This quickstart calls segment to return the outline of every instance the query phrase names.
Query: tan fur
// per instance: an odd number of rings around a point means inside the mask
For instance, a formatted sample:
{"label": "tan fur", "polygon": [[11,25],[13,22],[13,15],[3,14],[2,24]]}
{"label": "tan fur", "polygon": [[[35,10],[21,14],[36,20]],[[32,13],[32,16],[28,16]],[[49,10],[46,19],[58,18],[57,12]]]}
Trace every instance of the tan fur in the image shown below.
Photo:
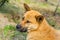
{"label": "tan fur", "polygon": [[[39,23],[36,21],[35,16],[39,16],[39,15],[41,16],[42,14],[37,11],[31,10],[26,12],[24,15],[24,20],[21,21],[21,24],[23,27],[27,27],[28,28],[28,35],[27,35],[27,40],[60,40],[60,31],[55,30],[53,27],[51,27],[47,22],[44,16],[44,18],[43,21],[41,21],[41,23]],[[27,20],[29,20],[31,23],[28,24],[28,23],[26,23]],[[36,26],[34,27],[34,25]],[[33,29],[33,30],[30,30]],[[31,27],[31,26],[33,26]],[[33,27],[33,28],[32,28]]]}

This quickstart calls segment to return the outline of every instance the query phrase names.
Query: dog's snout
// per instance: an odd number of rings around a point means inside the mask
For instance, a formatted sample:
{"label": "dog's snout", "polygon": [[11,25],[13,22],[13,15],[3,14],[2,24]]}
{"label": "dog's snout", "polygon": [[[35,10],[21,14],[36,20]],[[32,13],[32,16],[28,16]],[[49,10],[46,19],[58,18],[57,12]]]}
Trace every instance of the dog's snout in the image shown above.
{"label": "dog's snout", "polygon": [[17,24],[16,27],[17,30],[21,32],[26,32],[27,30],[28,29],[24,27],[24,29],[21,25]]}
{"label": "dog's snout", "polygon": [[18,24],[16,25],[16,29],[21,29],[22,26]]}

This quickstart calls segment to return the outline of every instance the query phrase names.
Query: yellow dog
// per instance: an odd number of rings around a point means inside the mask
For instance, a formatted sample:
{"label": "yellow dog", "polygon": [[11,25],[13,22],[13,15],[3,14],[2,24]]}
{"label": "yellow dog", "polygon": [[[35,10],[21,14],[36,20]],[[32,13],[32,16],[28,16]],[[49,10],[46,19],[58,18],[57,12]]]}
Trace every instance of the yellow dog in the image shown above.
{"label": "yellow dog", "polygon": [[21,23],[16,26],[17,30],[21,31],[22,32],[26,32],[27,31],[28,32],[27,39],[25,40],[60,40],[60,32],[59,34],[60,31],[55,30],[55,29],[48,24],[45,18],[42,14],[37,11],[31,9],[31,7],[30,9],[28,5],[24,3],[24,6],[26,10],[26,12],[23,17]]}

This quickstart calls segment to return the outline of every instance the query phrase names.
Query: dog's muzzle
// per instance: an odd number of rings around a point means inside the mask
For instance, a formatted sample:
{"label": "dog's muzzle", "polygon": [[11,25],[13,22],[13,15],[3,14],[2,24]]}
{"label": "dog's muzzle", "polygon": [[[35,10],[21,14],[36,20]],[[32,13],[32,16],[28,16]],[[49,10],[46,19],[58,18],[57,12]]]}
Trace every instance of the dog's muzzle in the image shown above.
{"label": "dog's muzzle", "polygon": [[22,25],[17,24],[16,27],[17,30],[21,32],[27,32],[27,28],[20,26]]}

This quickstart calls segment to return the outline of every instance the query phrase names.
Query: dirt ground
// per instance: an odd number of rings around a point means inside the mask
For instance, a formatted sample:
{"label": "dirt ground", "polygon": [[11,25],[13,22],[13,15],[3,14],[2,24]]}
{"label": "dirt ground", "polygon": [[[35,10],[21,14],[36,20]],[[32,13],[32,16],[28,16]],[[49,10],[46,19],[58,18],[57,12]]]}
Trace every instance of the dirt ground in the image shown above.
{"label": "dirt ground", "polygon": [[0,13],[0,28],[2,28],[6,25],[11,25],[9,24],[13,25],[15,25],[17,24],[13,22],[9,22],[8,18],[3,14]]}

